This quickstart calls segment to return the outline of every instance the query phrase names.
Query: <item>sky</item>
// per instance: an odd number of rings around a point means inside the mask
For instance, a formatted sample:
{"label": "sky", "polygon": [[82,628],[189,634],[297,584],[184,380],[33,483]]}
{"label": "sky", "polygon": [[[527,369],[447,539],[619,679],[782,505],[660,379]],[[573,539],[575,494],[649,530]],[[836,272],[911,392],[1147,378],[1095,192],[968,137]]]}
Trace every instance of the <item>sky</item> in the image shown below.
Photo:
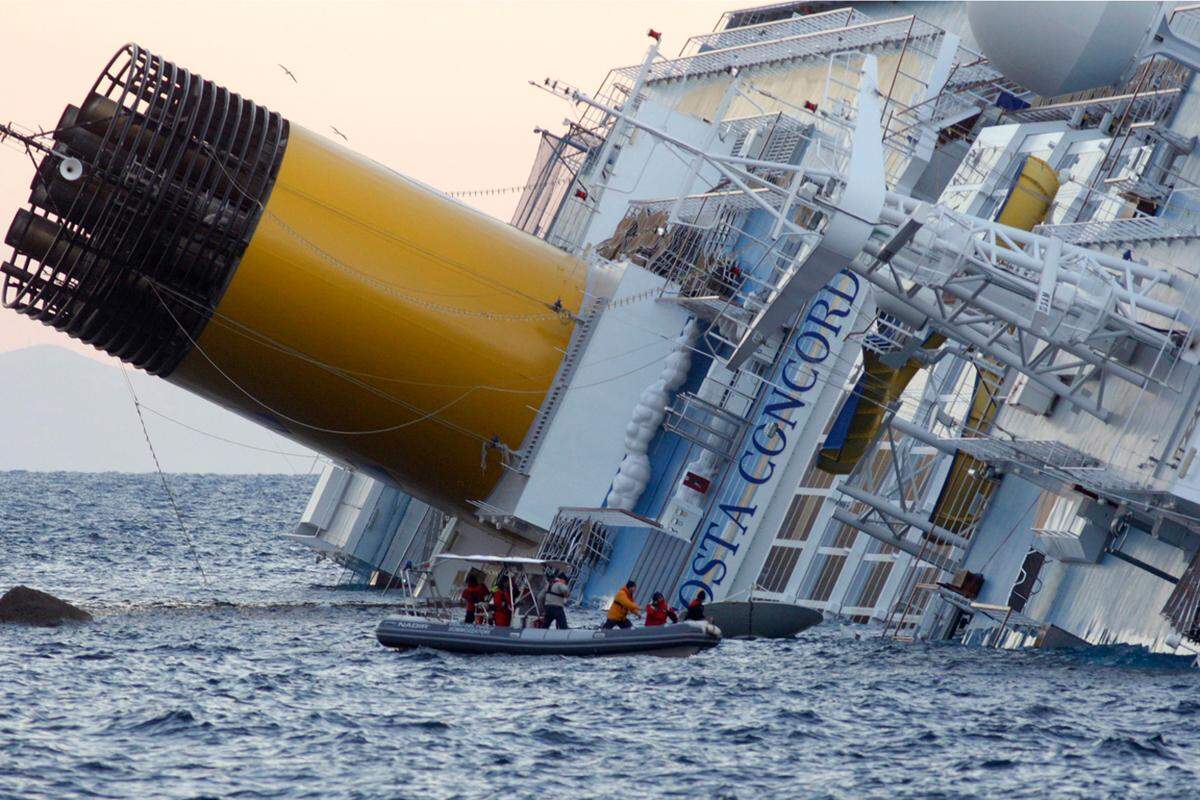
{"label": "sky", "polygon": [[[675,56],[688,36],[712,30],[724,10],[754,3],[723,0],[404,0],[395,2],[262,0],[234,2],[63,2],[2,0],[5,42],[0,51],[0,118],[32,128],[53,126],[67,103],[79,103],[112,54],[129,40],[283,114],[291,121],[330,136],[332,124],[349,137],[348,146],[417,179],[448,192],[524,185],[536,150],[535,125],[558,131],[564,118],[577,115],[569,103],[527,85],[548,75],[593,91],[610,68],[638,63],[645,54],[649,27],[664,32],[662,53]],[[0,308],[0,353],[39,344],[56,344],[107,361],[102,353],[8,310]],[[0,231],[27,199],[32,166],[22,151],[0,146]],[[483,211],[507,221],[520,193],[462,198]],[[296,74],[296,83],[283,74],[280,63]]]}

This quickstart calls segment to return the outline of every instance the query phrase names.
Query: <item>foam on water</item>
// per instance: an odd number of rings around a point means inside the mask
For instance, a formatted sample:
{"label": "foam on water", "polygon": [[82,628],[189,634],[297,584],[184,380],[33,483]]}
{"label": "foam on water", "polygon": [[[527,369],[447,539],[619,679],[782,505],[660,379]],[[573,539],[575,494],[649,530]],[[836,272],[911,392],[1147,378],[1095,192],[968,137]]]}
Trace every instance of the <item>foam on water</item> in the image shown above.
{"label": "foam on water", "polygon": [[26,582],[99,612],[97,623],[56,629],[0,627],[0,797],[755,797],[1194,797],[1200,766],[1200,677],[1186,661],[1119,647],[1053,652],[996,652],[945,645],[911,645],[844,637],[828,625],[792,641],[726,642],[715,650],[687,660],[466,657],[423,651],[396,653],[378,647],[372,633],[384,610],[372,595],[332,590],[338,571],[273,535],[295,523],[313,481],[300,478],[185,476],[172,478],[214,588],[204,589],[153,476],[0,474],[0,587]]}

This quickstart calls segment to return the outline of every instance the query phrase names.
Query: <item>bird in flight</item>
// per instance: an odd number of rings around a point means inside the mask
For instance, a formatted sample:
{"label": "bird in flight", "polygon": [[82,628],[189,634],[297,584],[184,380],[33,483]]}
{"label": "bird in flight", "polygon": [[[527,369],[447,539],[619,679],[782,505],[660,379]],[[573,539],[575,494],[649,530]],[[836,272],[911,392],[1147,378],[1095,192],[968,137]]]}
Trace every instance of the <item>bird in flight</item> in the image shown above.
{"label": "bird in flight", "polygon": [[330,127],[334,133],[342,138],[348,142],[348,137],[338,129],[336,127],[331,125]]}
{"label": "bird in flight", "polygon": [[281,64],[277,64],[283,72],[295,82],[298,83],[296,76],[285,66]]}

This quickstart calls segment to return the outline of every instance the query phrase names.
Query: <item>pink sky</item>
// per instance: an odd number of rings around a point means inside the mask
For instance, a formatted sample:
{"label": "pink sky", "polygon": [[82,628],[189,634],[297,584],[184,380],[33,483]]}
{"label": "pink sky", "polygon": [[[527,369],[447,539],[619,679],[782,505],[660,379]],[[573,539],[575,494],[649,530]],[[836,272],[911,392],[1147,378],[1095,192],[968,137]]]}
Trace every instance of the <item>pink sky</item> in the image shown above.
{"label": "pink sky", "polygon": [[[639,62],[648,44],[645,32],[650,26],[664,32],[663,53],[673,57],[688,36],[712,30],[723,10],[749,4],[732,0],[411,0],[400,2],[131,2],[7,2],[4,6],[5,46],[0,49],[0,117],[31,127],[54,125],[66,103],[79,103],[104,64],[125,41],[133,41],[285,115],[292,121],[328,135],[331,123],[348,135],[350,146],[417,179],[447,191],[520,185],[526,181],[536,146],[535,125],[556,129],[573,108],[525,83],[549,75],[593,91],[610,68]],[[0,352],[38,344],[59,344],[103,359],[103,354],[8,310],[0,308]],[[6,231],[11,214],[26,201],[33,168],[24,153],[5,147],[0,148],[0,225]],[[507,222],[518,194],[463,199]],[[289,80],[276,65],[287,64],[300,82]]]}

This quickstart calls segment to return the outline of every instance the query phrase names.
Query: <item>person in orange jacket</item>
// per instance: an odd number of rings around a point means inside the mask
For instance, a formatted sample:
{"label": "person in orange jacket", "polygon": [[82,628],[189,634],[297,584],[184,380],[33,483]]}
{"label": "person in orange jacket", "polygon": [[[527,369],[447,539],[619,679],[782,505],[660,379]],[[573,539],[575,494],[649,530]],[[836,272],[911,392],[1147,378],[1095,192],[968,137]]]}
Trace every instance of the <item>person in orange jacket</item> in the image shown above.
{"label": "person in orange jacket", "polygon": [[493,588],[491,600],[493,615],[493,624],[498,627],[509,627],[511,623],[513,606],[511,597],[508,591],[504,586],[502,576]]}
{"label": "person in orange jacket", "polygon": [[601,628],[605,630],[616,628],[627,629],[633,627],[627,616],[631,614],[640,618],[642,611],[641,607],[637,605],[634,599],[634,593],[636,589],[636,582],[629,580],[623,588],[618,591],[607,613],[607,619]]}
{"label": "person in orange jacket", "polygon": [[645,607],[645,627],[665,625],[668,618],[673,622],[678,622],[678,616],[674,608],[670,607],[661,592],[655,592],[650,603]]}

